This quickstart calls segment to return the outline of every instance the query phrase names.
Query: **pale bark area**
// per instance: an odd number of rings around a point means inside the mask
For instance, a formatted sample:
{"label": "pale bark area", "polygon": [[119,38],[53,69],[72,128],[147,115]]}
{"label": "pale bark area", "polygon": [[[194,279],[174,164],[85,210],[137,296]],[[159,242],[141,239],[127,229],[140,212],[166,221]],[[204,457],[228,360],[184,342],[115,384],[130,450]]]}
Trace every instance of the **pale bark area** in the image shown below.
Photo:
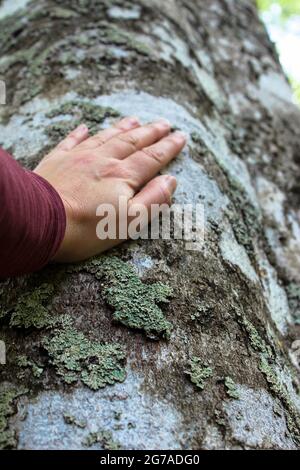
{"label": "pale bark area", "polygon": [[[197,0],[133,1],[93,0],[25,2],[0,2],[0,78],[5,79],[8,91],[7,106],[1,108],[0,143],[29,168],[79,119],[85,119],[94,129],[111,121],[114,112],[102,109],[107,106],[122,115],[136,114],[145,122],[163,116],[189,135],[189,146],[168,170],[178,177],[177,203],[204,202],[206,217],[206,239],[203,251],[187,251],[182,241],[150,241],[128,242],[113,254],[131,265],[146,286],[160,281],[174,289],[173,297],[161,307],[165,317],[172,325],[170,339],[149,340],[143,331],[138,331],[113,321],[113,307],[105,299],[106,278],[99,280],[92,269],[84,268],[80,271],[52,268],[30,277],[1,283],[1,334],[7,345],[7,365],[2,367],[5,388],[26,386],[27,391],[11,402],[13,409],[0,411],[6,420],[2,430],[10,434],[1,445],[22,448],[82,448],[82,442],[90,432],[109,433],[109,438],[99,438],[93,448],[110,447],[117,441],[125,449],[299,448],[299,364],[293,343],[299,336],[300,286],[300,189],[300,111],[292,101],[290,90],[252,0]],[[20,298],[43,284],[53,284],[55,293],[43,303],[55,318],[66,314],[73,318],[75,328],[91,341],[120,343],[126,354],[126,380],[93,392],[79,380],[67,385],[43,344],[45,336],[51,335],[54,327],[12,326],[11,316],[21,309]],[[211,371],[202,391],[190,382],[190,362],[196,356],[202,368],[209,367]],[[86,423],[85,427],[66,423],[64,412]],[[25,354],[30,362],[21,369],[17,356]],[[233,380],[233,392],[225,383],[226,376]],[[44,371],[40,375],[32,365],[32,361]],[[17,13],[15,6],[25,8]]]}

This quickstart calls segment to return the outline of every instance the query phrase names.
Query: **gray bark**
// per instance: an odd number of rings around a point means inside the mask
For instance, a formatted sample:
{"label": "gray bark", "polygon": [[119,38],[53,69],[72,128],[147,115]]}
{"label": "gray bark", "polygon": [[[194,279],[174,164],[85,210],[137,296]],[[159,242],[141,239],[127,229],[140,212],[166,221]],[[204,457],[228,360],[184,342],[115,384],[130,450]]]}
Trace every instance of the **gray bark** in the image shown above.
{"label": "gray bark", "polygon": [[0,76],[7,84],[7,106],[1,106],[0,143],[29,169],[81,119],[95,131],[119,115],[136,114],[144,122],[163,116],[189,135],[189,146],[168,170],[177,176],[179,185],[174,202],[204,202],[206,218],[205,246],[202,251],[187,251],[183,240],[130,241],[107,256],[79,266],[48,268],[37,274],[1,283],[1,338],[6,344],[7,364],[2,366],[0,397],[0,447],[35,448],[112,448],[118,445],[127,449],[201,449],[299,448],[299,354],[296,341],[299,336],[300,282],[300,222],[299,213],[300,111],[292,101],[290,88],[252,0],[164,0],[138,0],[14,1],[3,0],[0,5]]}

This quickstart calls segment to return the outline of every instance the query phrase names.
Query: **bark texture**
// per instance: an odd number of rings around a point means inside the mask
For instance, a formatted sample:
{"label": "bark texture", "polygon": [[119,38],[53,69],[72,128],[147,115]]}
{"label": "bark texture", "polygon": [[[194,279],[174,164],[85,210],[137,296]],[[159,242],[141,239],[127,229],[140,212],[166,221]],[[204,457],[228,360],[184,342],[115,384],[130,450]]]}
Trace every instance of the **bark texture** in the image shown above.
{"label": "bark texture", "polygon": [[290,89],[252,0],[134,0],[77,0],[5,1],[0,2],[0,78],[5,79],[7,88],[7,106],[1,106],[0,141],[23,164],[30,168],[78,121],[84,121],[95,131],[119,115],[136,114],[145,122],[163,116],[189,135],[189,146],[168,170],[179,178],[175,202],[204,202],[206,218],[206,239],[203,251],[187,251],[183,240],[129,242],[108,255],[77,266],[50,267],[34,275],[1,283],[1,338],[6,344],[7,364],[3,366],[0,393],[0,447],[33,448],[58,448],[199,449],[299,448],[300,421],[299,374],[300,264],[299,182],[300,170],[300,111],[292,102]]}

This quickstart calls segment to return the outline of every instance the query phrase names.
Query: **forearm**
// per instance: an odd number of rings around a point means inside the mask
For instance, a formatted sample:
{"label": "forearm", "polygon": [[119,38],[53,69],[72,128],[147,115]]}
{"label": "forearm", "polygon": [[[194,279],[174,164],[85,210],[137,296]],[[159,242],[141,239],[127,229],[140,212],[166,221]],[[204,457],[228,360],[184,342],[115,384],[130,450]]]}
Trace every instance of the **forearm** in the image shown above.
{"label": "forearm", "polygon": [[48,182],[38,175],[22,168],[13,158],[0,148],[0,278],[24,274],[38,270],[48,263],[53,257],[58,249],[64,236],[66,223],[65,209],[59,195]]}

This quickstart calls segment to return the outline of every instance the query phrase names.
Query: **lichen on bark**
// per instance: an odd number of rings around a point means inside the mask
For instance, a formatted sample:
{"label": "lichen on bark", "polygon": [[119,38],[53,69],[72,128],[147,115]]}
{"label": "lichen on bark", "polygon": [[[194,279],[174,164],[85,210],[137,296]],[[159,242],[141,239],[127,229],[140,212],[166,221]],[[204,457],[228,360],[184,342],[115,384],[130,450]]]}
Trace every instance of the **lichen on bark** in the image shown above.
{"label": "lichen on bark", "polygon": [[46,305],[54,293],[54,285],[44,283],[32,291],[25,294],[19,298],[10,318],[10,326],[20,328],[30,328],[28,327],[41,328],[48,327],[53,325],[57,319],[53,316]]}
{"label": "lichen on bark", "polygon": [[105,431],[101,430],[102,431],[92,432],[87,435],[83,441],[83,445],[86,447],[90,447],[97,443],[101,444],[101,447],[106,450],[119,450],[120,448],[120,444],[115,441],[114,440],[111,433],[109,431]]}
{"label": "lichen on bark", "polygon": [[74,100],[63,103],[62,105],[50,111],[46,116],[51,119],[56,118],[58,119],[68,115],[72,118],[67,120],[63,119],[54,121],[56,122],[48,126],[46,130],[49,137],[57,140],[62,137],[83,122],[87,125],[92,134],[96,131],[106,118],[110,117],[115,118],[120,116],[120,113],[113,109],[108,107],[104,107],[88,102]]}
{"label": "lichen on bark", "polygon": [[101,267],[101,271],[97,273],[97,277],[104,277],[106,281],[104,288],[104,295],[105,299],[114,309],[113,315],[114,319],[131,328],[143,330],[148,337],[155,339],[161,337],[169,338],[171,331],[171,323],[165,319],[163,313],[157,304],[162,303],[167,303],[173,291],[170,287],[162,283],[146,284],[142,282],[129,264],[116,257],[105,257],[100,259]]}
{"label": "lichen on bark", "polygon": [[24,388],[18,388],[7,383],[3,383],[0,387],[0,449],[13,448],[17,445],[17,437],[15,431],[9,427],[9,419],[15,412],[14,406],[14,402],[19,396],[24,394],[27,390]]}
{"label": "lichen on bark", "polygon": [[189,370],[186,371],[186,374],[189,375],[190,379],[193,384],[195,384],[198,389],[203,390],[206,384],[206,381],[212,376],[213,372],[212,368],[208,366],[201,363],[201,358],[197,357],[193,357],[189,362]]}
{"label": "lichen on bark", "polygon": [[232,378],[227,376],[224,380],[224,383],[226,390],[227,395],[231,398],[235,399],[239,399],[239,395],[238,390],[235,383]]}
{"label": "lichen on bark", "polygon": [[70,384],[76,382],[80,379],[83,383],[93,390],[97,390],[109,384],[111,385],[117,382],[121,382],[125,380],[126,374],[123,365],[125,357],[119,344],[101,344],[88,340],[82,333],[77,331],[69,324],[62,329],[54,330],[53,335],[45,338],[42,344],[50,357],[50,363],[54,365],[57,373],[66,383]]}

